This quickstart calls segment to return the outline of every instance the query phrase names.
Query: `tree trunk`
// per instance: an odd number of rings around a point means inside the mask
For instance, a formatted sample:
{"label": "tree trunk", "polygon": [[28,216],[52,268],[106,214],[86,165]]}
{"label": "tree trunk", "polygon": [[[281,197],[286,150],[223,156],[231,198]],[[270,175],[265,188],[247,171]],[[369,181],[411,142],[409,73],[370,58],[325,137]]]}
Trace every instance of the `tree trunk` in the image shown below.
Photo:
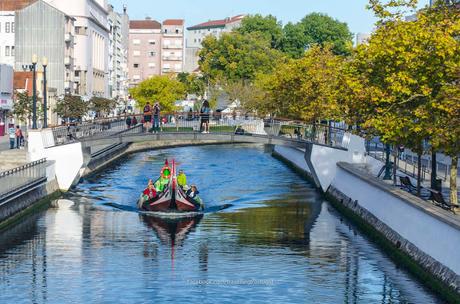
{"label": "tree trunk", "polygon": [[431,165],[431,188],[439,191],[442,189],[437,189],[437,181],[436,183],[437,177],[437,153],[432,148]]}
{"label": "tree trunk", "polygon": [[418,153],[417,156],[417,196],[420,196],[421,194],[421,171],[422,157],[421,153]]}
{"label": "tree trunk", "polygon": [[397,181],[397,176],[396,178],[397,172],[398,156],[399,150],[395,144],[393,151],[393,157],[394,161],[393,166],[393,183],[396,187]]}
{"label": "tree trunk", "polygon": [[458,161],[458,155],[456,155],[452,157],[451,167],[450,176],[450,200],[451,204],[458,205],[457,183]]}

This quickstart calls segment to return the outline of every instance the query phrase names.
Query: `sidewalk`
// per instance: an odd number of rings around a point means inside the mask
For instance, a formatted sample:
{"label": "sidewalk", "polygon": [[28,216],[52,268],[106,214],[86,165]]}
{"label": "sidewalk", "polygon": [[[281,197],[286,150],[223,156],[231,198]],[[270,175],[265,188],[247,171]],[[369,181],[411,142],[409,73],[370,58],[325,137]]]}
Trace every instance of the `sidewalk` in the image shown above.
{"label": "sidewalk", "polygon": [[6,136],[0,136],[0,151],[2,151],[9,150],[10,146],[9,148],[9,139],[8,135],[4,135]]}

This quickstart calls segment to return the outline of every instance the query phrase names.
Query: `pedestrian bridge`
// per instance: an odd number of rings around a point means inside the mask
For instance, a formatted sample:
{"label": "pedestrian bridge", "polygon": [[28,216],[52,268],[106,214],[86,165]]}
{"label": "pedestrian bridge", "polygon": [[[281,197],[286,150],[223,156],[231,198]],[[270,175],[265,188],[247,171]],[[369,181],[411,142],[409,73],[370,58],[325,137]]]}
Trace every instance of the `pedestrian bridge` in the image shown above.
{"label": "pedestrian bridge", "polygon": [[218,143],[250,143],[280,145],[301,148],[305,148],[307,144],[315,144],[343,150],[347,150],[347,138],[345,130],[331,126],[302,124],[297,122],[254,119],[235,120],[231,119],[218,119],[210,122],[210,133],[200,133],[200,120],[179,120],[172,123],[163,124],[158,130],[147,130],[144,125],[138,124],[133,127],[125,125],[125,119],[119,119],[106,122],[97,122],[73,126],[66,126],[54,128],[52,134],[52,139],[50,133],[46,146],[50,147],[64,145],[79,142],[85,147],[150,142],[173,143],[177,145],[189,143],[197,144]]}

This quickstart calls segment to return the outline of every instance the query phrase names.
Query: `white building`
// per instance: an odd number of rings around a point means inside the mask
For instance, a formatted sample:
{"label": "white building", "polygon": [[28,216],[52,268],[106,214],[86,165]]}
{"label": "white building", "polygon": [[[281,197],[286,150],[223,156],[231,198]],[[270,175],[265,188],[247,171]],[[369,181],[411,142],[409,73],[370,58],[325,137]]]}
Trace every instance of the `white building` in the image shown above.
{"label": "white building", "polygon": [[371,34],[369,33],[357,33],[356,36],[356,46],[367,43],[370,38],[371,38]]}
{"label": "white building", "polygon": [[75,52],[73,64],[75,69],[74,79],[75,83],[74,89],[76,94],[89,98],[95,96],[109,97],[109,91],[108,87],[109,81],[109,32],[107,4],[107,0],[44,0],[66,14],[75,18]]}
{"label": "white building", "polygon": [[4,64],[0,64],[0,136],[2,136],[8,124],[7,120],[9,113],[13,108],[13,69],[11,65]]}
{"label": "white building", "polygon": [[14,11],[0,11],[0,63],[9,65],[14,66],[15,50],[15,15]]}
{"label": "white building", "polygon": [[126,36],[129,32],[129,19],[125,6],[122,14],[115,12],[113,6],[109,5],[108,9],[109,13],[108,19],[110,32],[109,61],[109,84],[108,82],[110,98],[118,98],[122,100],[126,100],[128,96],[128,87],[127,83],[128,77],[128,69],[127,65],[128,59],[128,40]]}
{"label": "white building", "polygon": [[187,28],[187,33],[185,55],[186,56],[184,70],[190,73],[195,72],[199,69],[198,62],[199,59],[198,54],[202,46],[202,42],[206,37],[211,35],[218,38],[225,32],[230,32],[236,28],[239,27],[245,15],[238,15],[233,17],[220,20],[213,20],[206,22]]}

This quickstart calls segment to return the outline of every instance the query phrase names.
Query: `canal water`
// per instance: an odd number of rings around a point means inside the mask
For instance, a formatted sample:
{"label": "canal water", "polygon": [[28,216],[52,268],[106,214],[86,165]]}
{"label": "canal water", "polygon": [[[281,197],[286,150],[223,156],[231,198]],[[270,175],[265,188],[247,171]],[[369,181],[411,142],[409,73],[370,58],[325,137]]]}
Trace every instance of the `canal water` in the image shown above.
{"label": "canal water", "polygon": [[[405,271],[401,269],[337,212],[305,181],[276,159],[262,146],[237,145],[225,146],[190,147],[140,153],[128,157],[108,168],[104,172],[84,180],[53,207],[32,216],[0,235],[0,303],[268,303],[441,303],[438,299]],[[175,159],[186,172],[190,183],[197,184],[207,208],[211,211],[200,217],[178,221],[172,221],[139,215],[134,209],[139,193],[146,184],[147,178],[157,176],[165,158]]]}

